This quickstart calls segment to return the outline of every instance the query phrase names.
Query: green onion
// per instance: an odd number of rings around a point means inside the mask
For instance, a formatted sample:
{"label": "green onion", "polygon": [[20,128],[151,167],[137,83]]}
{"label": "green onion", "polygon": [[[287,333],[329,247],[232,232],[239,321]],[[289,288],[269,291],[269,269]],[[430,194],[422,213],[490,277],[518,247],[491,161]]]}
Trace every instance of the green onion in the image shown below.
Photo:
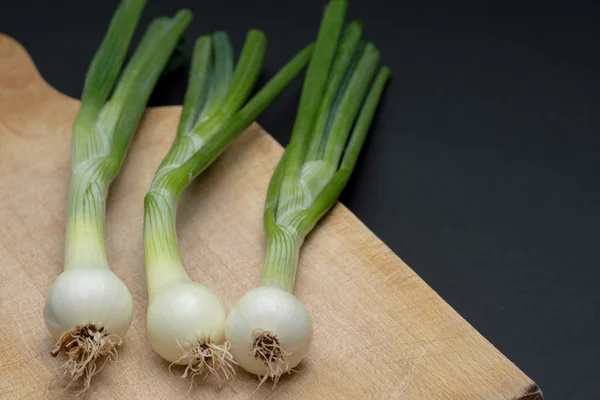
{"label": "green onion", "polygon": [[264,224],[268,242],[259,286],[245,294],[232,309],[227,319],[226,338],[231,344],[231,352],[235,360],[246,370],[262,377],[261,383],[270,377],[276,383],[282,373],[289,372],[307,355],[312,338],[312,323],[306,307],[292,294],[300,249],[305,238],[328,210],[333,206],[352,173],[390,72],[389,68],[383,66],[378,73],[379,53],[373,44],[362,42],[362,25],[355,21],[343,28],[347,1],[332,0],[326,7],[313,56],[308,67],[291,139],[272,177],[267,193],[264,217]]}
{"label": "green onion", "polygon": [[116,349],[131,324],[133,313],[132,297],[125,285],[109,268],[104,241],[104,214],[109,186],[120,170],[128,147],[135,132],[151,92],[192,17],[188,10],[181,11],[173,18],[159,18],[153,21],[124,70],[121,71],[130,41],[145,3],[141,0],[123,0],[116,11],[103,41],[94,57],[87,73],[80,108],[73,127],[71,184],[67,220],[65,268],[50,288],[44,309],[44,319],[49,330],[57,341],[56,347],[51,354],[55,356],[63,349],[69,358],[63,367],[73,380],[83,378],[85,390],[90,387],[91,378],[100,369],[95,361],[100,357],[116,358]]}
{"label": "green onion", "polygon": [[312,45],[305,48],[249,101],[251,91],[259,75],[266,45],[266,38],[262,32],[253,30],[248,33],[239,61],[234,69],[233,52],[228,36],[223,32],[216,32],[211,36],[203,36],[196,42],[189,81],[176,138],[157,171],[145,199],[144,242],[149,302],[147,321],[148,335],[153,348],[161,356],[172,363],[186,366],[183,377],[210,374],[215,374],[220,383],[222,375],[226,380],[233,370],[231,365],[233,361],[224,334],[226,311],[220,299],[205,286],[190,280],[182,263],[177,243],[175,218],[177,204],[185,187],[224,150],[228,144],[254,121],[284,88],[298,75],[308,62],[312,53]]}

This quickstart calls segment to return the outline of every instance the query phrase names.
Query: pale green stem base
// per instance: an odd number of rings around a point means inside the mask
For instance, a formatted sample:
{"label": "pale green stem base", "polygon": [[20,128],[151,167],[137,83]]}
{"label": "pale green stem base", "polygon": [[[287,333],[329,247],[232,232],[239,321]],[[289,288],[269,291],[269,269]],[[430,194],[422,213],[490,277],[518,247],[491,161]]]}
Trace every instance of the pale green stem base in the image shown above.
{"label": "pale green stem base", "polygon": [[108,261],[105,247],[104,230],[104,217],[108,185],[102,182],[101,171],[102,160],[100,157],[96,162],[92,161],[83,164],[74,171],[71,178],[72,182],[69,201],[69,211],[67,219],[67,224],[65,258],[65,270],[77,268],[103,267],[108,268]]}
{"label": "pale green stem base", "polygon": [[65,258],[65,270],[80,268],[95,268],[99,267],[108,268],[108,264],[107,255],[105,249],[104,233],[102,228],[94,225],[82,218],[77,220],[73,220],[68,223],[67,232],[67,242]]}
{"label": "pale green stem base", "polygon": [[260,279],[259,286],[270,286],[279,288],[289,292],[293,292],[294,285],[299,253],[303,240],[293,233],[280,228],[269,237],[266,252],[265,260]]}
{"label": "pale green stem base", "polygon": [[146,273],[149,293],[150,297],[164,288],[175,283],[191,281],[182,264],[176,236],[176,209],[179,196],[175,195],[167,190],[154,187],[145,196],[144,239]]}

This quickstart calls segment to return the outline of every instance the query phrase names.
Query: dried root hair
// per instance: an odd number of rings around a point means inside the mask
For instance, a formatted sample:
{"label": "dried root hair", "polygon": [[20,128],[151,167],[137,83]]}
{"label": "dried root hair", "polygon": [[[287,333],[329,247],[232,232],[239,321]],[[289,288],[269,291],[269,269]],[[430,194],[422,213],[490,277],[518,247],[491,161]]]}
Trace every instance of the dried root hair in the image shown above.
{"label": "dried root hair", "polygon": [[185,370],[181,377],[184,378],[191,377],[190,390],[191,390],[195,377],[200,376],[204,379],[208,376],[215,376],[220,387],[225,380],[229,379],[230,375],[236,375],[232,364],[237,364],[229,351],[230,347],[230,343],[226,342],[222,345],[216,345],[208,341],[186,350],[182,346],[178,344],[184,353],[180,358],[169,366],[169,371],[171,371],[171,367],[176,364],[181,364],[186,365]]}
{"label": "dried root hair", "polygon": [[275,388],[281,376],[285,373],[290,374],[295,371],[289,368],[289,364],[284,359],[285,356],[289,356],[291,353],[286,352],[282,347],[278,338],[272,332],[261,329],[255,329],[253,332],[254,343],[253,348],[253,353],[256,358],[263,361],[267,369],[265,375],[262,376],[258,375],[260,382],[256,390],[270,377],[273,382],[273,389]]}
{"label": "dried root hair", "polygon": [[[82,379],[83,385],[82,393],[86,391],[90,388],[92,379],[104,366],[108,360],[116,361],[118,357],[117,347],[122,344],[121,338],[117,335],[108,333],[103,327],[99,329],[93,324],[79,325],[72,329],[63,333],[56,344],[56,346],[50,354],[55,357],[63,350],[69,359],[62,366],[65,375],[70,375],[71,381],[67,387],[76,381]],[[105,358],[99,367],[97,362],[99,358]]]}

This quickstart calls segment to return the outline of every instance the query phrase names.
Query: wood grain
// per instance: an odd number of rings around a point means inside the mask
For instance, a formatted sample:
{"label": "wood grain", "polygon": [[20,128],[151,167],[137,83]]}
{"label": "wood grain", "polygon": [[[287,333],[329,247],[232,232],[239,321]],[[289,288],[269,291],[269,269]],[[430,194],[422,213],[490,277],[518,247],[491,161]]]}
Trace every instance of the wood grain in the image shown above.
{"label": "wood grain", "polygon": [[[254,398],[319,399],[349,398],[398,399],[542,399],[541,391],[530,379],[480,335],[341,204],[337,205],[309,237],[302,253],[295,293],[311,311],[315,327],[313,349],[294,375],[284,377],[274,391],[264,385],[254,394]],[[0,399],[62,399],[73,395],[63,389],[65,382],[58,369],[62,360],[47,355],[54,342],[43,324],[42,309],[47,290],[63,266],[64,228],[68,190],[71,127],[79,102],[52,89],[41,77],[24,49],[8,36],[0,37]],[[256,378],[242,371],[220,390],[212,380],[199,381],[189,392],[189,382],[167,372],[168,364],[152,351],[145,334],[146,287],[143,265],[142,230],[143,198],[154,172],[174,136],[180,107],[161,107],[148,110],[121,173],[110,192],[107,215],[107,244],[111,266],[130,288],[135,300],[135,317],[116,364],[108,365],[96,378],[87,399],[147,399],[250,398],[257,385]],[[222,297],[228,308],[257,281],[265,244],[261,219],[267,183],[283,149],[255,123],[185,192],[178,214],[178,233],[185,264],[192,278],[208,285]]]}

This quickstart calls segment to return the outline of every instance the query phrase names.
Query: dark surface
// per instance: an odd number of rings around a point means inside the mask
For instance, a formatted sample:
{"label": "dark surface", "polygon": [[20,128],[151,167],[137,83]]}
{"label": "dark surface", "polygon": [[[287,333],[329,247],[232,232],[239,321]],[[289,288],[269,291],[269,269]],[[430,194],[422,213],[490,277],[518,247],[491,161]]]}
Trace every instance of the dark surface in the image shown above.
{"label": "dark surface", "polygon": [[[394,74],[356,172],[341,200],[448,302],[543,388],[548,399],[600,399],[600,314],[600,258],[598,251],[600,216],[600,161],[600,78],[600,2],[505,2],[496,6],[479,2],[430,1],[399,4],[390,0],[354,0],[348,15],[363,20],[368,37],[380,48]],[[78,98],[87,66],[105,30],[116,2],[4,0],[0,9],[0,30],[16,38],[29,50],[43,76],[60,91]],[[227,29],[239,51],[247,28],[263,28],[269,39],[263,77],[268,78],[300,48],[315,37],[323,1],[222,0],[218,1],[154,0],[147,6],[141,26],[146,26],[153,15],[172,14],[180,7],[190,7],[197,18],[186,34],[191,40],[184,48],[188,54],[194,37],[218,29]],[[262,115],[259,122],[283,144],[288,142],[301,85],[299,80]],[[181,103],[188,70],[181,70],[162,83],[150,101],[155,105]]]}

